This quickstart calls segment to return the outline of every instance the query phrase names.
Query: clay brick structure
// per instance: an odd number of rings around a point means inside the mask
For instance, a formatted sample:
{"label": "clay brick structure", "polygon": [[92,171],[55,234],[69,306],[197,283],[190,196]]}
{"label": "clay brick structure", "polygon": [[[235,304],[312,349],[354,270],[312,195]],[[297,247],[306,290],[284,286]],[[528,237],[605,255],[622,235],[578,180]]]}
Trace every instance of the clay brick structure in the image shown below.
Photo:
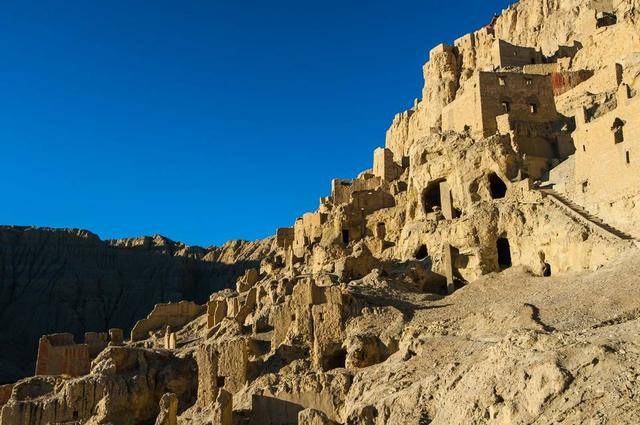
{"label": "clay brick structure", "polygon": [[[73,334],[63,333],[45,335],[40,338],[36,366],[36,375],[58,375],[81,376],[89,372],[92,360],[96,358],[102,351],[110,345],[122,345],[122,329],[111,329],[109,333],[86,332],[83,343],[75,343]],[[117,339],[110,341],[109,334]]]}
{"label": "clay brick structure", "polygon": [[387,148],[378,148],[374,151],[373,174],[376,176],[381,178],[386,181],[390,182],[398,178],[403,173],[403,167],[395,162],[393,152]]}
{"label": "clay brick structure", "polygon": [[586,109],[579,110],[576,117],[576,131],[572,134],[576,145],[575,164],[575,196],[585,205],[611,203],[633,195],[637,195],[640,189],[640,147],[637,143],[640,137],[640,124],[637,119],[640,115],[640,97],[630,98],[630,91],[627,85],[621,84],[616,95],[617,108],[593,120],[589,120]]}
{"label": "clay brick structure", "polygon": [[214,402],[218,395],[219,390],[218,367],[218,355],[214,345],[209,344],[201,346],[196,350],[195,355],[198,367],[198,390],[197,399],[198,407],[205,408],[209,405]]}
{"label": "clay brick structure", "polygon": [[305,247],[319,240],[322,235],[322,226],[327,220],[327,214],[319,212],[309,213],[304,214],[302,217],[297,219],[294,226],[294,235],[293,250],[295,255],[299,257],[303,256],[302,252],[304,251]]}
{"label": "clay brick structure", "polygon": [[294,229],[289,227],[285,228],[281,228],[277,229],[276,236],[276,242],[278,247],[286,250],[292,245],[294,237]]}
{"label": "clay brick structure", "polygon": [[580,70],[576,71],[563,71],[551,72],[550,75],[554,96],[558,96],[572,89],[593,76],[594,72],[590,70]]}
{"label": "clay brick structure", "polygon": [[40,337],[35,375],[58,375],[81,376],[87,374],[90,369],[91,358],[88,344],[76,344],[73,335],[68,333],[60,333]]}
{"label": "clay brick structure", "polygon": [[[92,374],[78,379],[49,376],[17,383],[10,397],[0,388],[0,403],[9,398],[0,415],[10,425],[23,425],[35,416],[49,422],[132,423],[131,411],[137,409],[135,423],[292,425],[454,423],[528,423],[555,417],[581,424],[607,401],[615,415],[624,415],[635,400],[617,389],[633,387],[636,357],[602,349],[603,334],[611,345],[634,348],[633,319],[620,325],[620,311],[633,311],[639,240],[633,239],[640,226],[640,148],[640,85],[639,8],[620,1],[571,2],[569,8],[543,0],[522,0],[479,30],[432,49],[423,68],[425,83],[421,98],[394,118],[384,147],[374,150],[372,166],[349,179],[334,179],[315,211],[306,213],[270,238],[264,256],[227,288],[209,295],[207,307],[189,302],[160,304],[131,331],[131,341],[123,342],[121,333],[110,329],[111,348],[105,334],[87,333],[84,344],[74,344],[71,335],[44,336],[38,365],[43,371],[75,375],[85,373],[93,355]],[[590,62],[592,51],[604,55],[624,53],[624,60]],[[600,389],[593,405],[582,400],[594,387]],[[613,280],[607,277],[620,265],[625,265]],[[625,423],[637,423],[635,410]],[[632,47],[611,41],[628,39]]]}
{"label": "clay brick structure", "polygon": [[446,131],[467,132],[480,137],[485,137],[495,134],[498,130],[496,120],[498,116],[508,113],[513,120],[535,123],[546,123],[555,121],[558,117],[555,105],[551,81],[548,76],[507,72],[479,72],[466,82],[462,94],[443,109],[442,118],[442,128]]}
{"label": "clay brick structure", "polygon": [[305,408],[299,404],[273,397],[258,395],[253,395],[251,402],[252,421],[249,423],[252,425],[272,425],[289,423],[297,425],[299,413]]}
{"label": "clay brick structure", "polygon": [[492,52],[493,56],[493,63],[500,68],[515,67],[522,67],[526,65],[537,64],[541,64],[545,62],[544,56],[538,49],[527,47],[517,46],[501,39],[495,41]]}
{"label": "clay brick structure", "polygon": [[575,149],[569,134],[560,131],[557,124],[553,121],[543,122],[534,122],[515,119],[508,113],[496,118],[499,134],[508,136],[514,149],[522,158],[522,167],[523,175],[536,179],[543,177],[551,168],[574,153]]}
{"label": "clay brick structure", "polygon": [[224,377],[224,389],[232,393],[236,392],[247,382],[249,371],[249,357],[248,342],[246,338],[241,337],[231,340],[222,342],[218,347],[218,376]]}
{"label": "clay brick structure", "polygon": [[184,301],[176,303],[157,304],[149,315],[135,324],[131,332],[131,341],[139,341],[148,338],[151,331],[163,330],[167,326],[178,328],[183,326],[197,316],[204,313],[204,307],[192,302]]}
{"label": "clay brick structure", "polygon": [[119,328],[111,328],[113,329],[109,329],[109,345],[116,346],[122,345],[124,341],[124,337],[123,330]]}
{"label": "clay brick structure", "polygon": [[[207,308],[206,312],[207,320],[207,330],[211,330],[222,323],[224,319],[230,319],[235,321],[240,325],[244,324],[246,318],[254,309],[256,305],[257,295],[257,289],[254,287],[251,288],[239,294],[224,297],[219,296],[211,300],[207,303]],[[246,279],[246,274],[245,277],[241,277],[240,280]]]}
{"label": "clay brick structure", "polygon": [[101,351],[109,345],[109,334],[105,332],[99,332],[101,333],[93,332],[86,332],[84,338],[85,345],[87,344],[89,352],[89,357],[92,359],[96,357]]}
{"label": "clay brick structure", "polygon": [[358,178],[353,180],[337,179],[332,179],[331,190],[331,200],[334,205],[339,205],[347,203],[350,201],[352,193],[359,191],[363,191],[376,189],[382,185],[382,179],[378,176],[369,173],[365,173]]}
{"label": "clay brick structure", "polygon": [[215,299],[207,302],[207,328],[210,329],[218,325],[227,315],[227,303],[226,299]]}
{"label": "clay brick structure", "polygon": [[243,276],[239,277],[236,283],[236,290],[240,293],[245,292],[251,289],[258,281],[260,276],[260,272],[255,268],[251,268],[246,270]]}

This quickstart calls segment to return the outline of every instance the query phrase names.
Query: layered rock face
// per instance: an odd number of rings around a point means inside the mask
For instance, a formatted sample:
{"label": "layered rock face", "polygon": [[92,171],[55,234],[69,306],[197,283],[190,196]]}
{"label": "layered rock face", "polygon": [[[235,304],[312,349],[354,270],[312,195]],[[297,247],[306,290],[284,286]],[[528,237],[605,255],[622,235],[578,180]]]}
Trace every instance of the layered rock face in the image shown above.
{"label": "layered rock face", "polygon": [[[425,90],[412,109],[397,116],[388,132],[386,147],[374,151],[372,168],[351,179],[335,179],[316,211],[305,213],[289,228],[278,229],[273,240],[209,251],[181,246],[156,238],[108,242],[105,252],[131,252],[183,262],[209,260],[228,263],[230,259],[264,257],[238,277],[233,288],[202,294],[194,276],[180,288],[198,302],[161,303],[143,312],[126,342],[114,331],[107,347],[106,336],[91,336],[92,344],[75,344],[69,335],[46,335],[38,361],[47,373],[0,388],[0,424],[67,423],[266,425],[317,424],[373,425],[454,424],[640,423],[639,351],[640,243],[637,227],[640,201],[638,149],[640,101],[640,46],[638,42],[640,6],[636,1],[604,0],[582,1],[522,0],[476,32],[432,49],[424,69]],[[72,368],[68,358],[84,362]]]}
{"label": "layered rock face", "polygon": [[102,241],[95,235],[83,230],[58,230],[20,227],[0,227],[0,340],[4,348],[0,354],[0,382],[12,382],[21,377],[33,374],[38,341],[41,335],[64,331],[73,333],[78,341],[82,341],[85,332],[92,331],[106,332],[109,328],[123,328],[127,334],[137,320],[146,315],[156,303],[186,299],[203,303],[212,291],[233,286],[236,279],[246,268],[256,265],[269,249],[271,241],[251,243],[231,242],[221,247],[207,249],[187,247],[158,236],[124,240]]}

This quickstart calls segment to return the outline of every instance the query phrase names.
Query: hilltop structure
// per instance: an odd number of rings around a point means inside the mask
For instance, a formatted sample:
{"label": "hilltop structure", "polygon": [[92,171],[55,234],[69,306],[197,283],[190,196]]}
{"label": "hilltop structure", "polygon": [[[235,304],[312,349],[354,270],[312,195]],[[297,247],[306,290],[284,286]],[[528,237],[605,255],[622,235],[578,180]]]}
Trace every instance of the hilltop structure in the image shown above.
{"label": "hilltop structure", "polygon": [[[539,309],[528,301],[488,310],[472,300],[493,289],[491,300],[510,298],[502,289],[519,285],[543,285],[550,279],[565,282],[592,275],[638,249],[640,217],[639,127],[640,5],[634,1],[574,1],[522,0],[478,31],[432,49],[424,66],[425,84],[422,99],[395,117],[386,135],[386,146],[374,150],[372,167],[351,180],[335,179],[316,211],[304,214],[289,228],[277,229],[274,249],[237,280],[236,288],[213,293],[206,305],[185,302],[159,305],[134,327],[129,341],[117,341],[90,355],[92,345],[76,345],[83,363],[74,368],[54,367],[39,354],[37,375],[0,390],[1,425],[25,425],[33,423],[204,424],[307,424],[531,423],[538,417],[543,422],[578,422],[591,414],[591,404],[582,411],[561,397],[572,384],[577,395],[589,387],[612,388],[606,374],[626,375],[635,359],[618,358],[583,333],[553,334],[561,331],[541,321]],[[42,353],[73,344],[72,338],[53,335],[42,337]],[[614,411],[632,423],[639,408]],[[532,291],[521,299],[540,299],[542,291]],[[595,322],[591,331],[611,322]],[[452,402],[451,391],[464,394]],[[568,350],[571,345],[581,345],[579,352]],[[583,380],[572,379],[587,370]]]}

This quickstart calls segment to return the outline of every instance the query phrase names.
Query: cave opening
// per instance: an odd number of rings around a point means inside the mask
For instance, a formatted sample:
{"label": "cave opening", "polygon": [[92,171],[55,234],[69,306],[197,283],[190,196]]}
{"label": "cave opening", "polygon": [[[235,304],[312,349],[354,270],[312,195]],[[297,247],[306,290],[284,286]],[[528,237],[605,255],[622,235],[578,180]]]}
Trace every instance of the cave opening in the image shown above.
{"label": "cave opening", "polygon": [[509,239],[502,237],[497,240],[498,265],[501,270],[507,269],[512,266],[511,252],[510,248]]}
{"label": "cave opening", "polygon": [[492,199],[501,199],[505,197],[507,191],[507,187],[503,180],[494,173],[489,175],[489,187]]}

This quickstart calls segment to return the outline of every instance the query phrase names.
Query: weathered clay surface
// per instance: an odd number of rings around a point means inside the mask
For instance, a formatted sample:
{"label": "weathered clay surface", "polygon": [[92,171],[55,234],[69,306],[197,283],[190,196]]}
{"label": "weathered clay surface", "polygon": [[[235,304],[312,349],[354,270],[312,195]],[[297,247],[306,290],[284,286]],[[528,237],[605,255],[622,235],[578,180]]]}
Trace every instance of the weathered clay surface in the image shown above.
{"label": "weathered clay surface", "polygon": [[103,242],[95,235],[83,230],[57,230],[0,226],[0,303],[1,308],[0,341],[4,347],[0,354],[0,382],[12,382],[21,377],[33,374],[35,367],[35,356],[40,335],[60,332],[71,332],[81,342],[86,331],[106,332],[109,328],[123,328],[127,336],[134,323],[148,314],[156,303],[171,301],[189,300],[204,303],[212,291],[233,286],[236,278],[247,268],[256,265],[269,249],[270,241],[251,243],[231,242],[219,248],[190,248],[158,236],[155,237]]}
{"label": "weathered clay surface", "polygon": [[[1,425],[61,422],[144,424],[353,425],[460,424],[639,423],[640,242],[638,236],[640,187],[638,162],[640,49],[638,23],[640,4],[635,0],[521,0],[478,31],[432,49],[424,67],[425,85],[421,100],[395,118],[387,134],[386,147],[374,150],[372,167],[351,180],[335,179],[316,211],[305,213],[290,228],[278,229],[274,238],[253,244],[233,243],[222,249],[189,248],[160,238],[109,241],[110,248],[209,264],[231,264],[243,259],[261,259],[257,265],[234,275],[238,279],[219,292],[189,282],[195,303],[158,304],[140,313],[131,340],[106,347],[92,363],[90,372],[72,369],[77,376],[37,376],[0,389]],[[61,336],[43,336],[53,347]]]}

